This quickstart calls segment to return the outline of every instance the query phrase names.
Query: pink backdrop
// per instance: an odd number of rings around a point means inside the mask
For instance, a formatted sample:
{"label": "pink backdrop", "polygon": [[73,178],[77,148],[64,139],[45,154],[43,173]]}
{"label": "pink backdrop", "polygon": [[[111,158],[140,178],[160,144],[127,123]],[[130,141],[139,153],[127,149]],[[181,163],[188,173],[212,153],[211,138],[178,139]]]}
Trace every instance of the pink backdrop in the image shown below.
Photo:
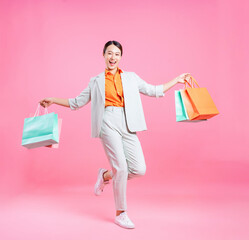
{"label": "pink backdrop", "polygon": [[40,148],[29,150],[21,146],[22,131],[24,119],[35,112],[39,100],[46,97],[59,97],[63,98],[76,97],[87,85],[90,78],[104,71],[105,66],[102,51],[105,41],[116,40],[123,44],[124,53],[120,65],[123,70],[136,72],[142,79],[152,84],[162,84],[185,72],[191,72],[201,86],[208,89],[221,114],[203,123],[177,123],[175,119],[174,90],[184,87],[179,84],[167,92],[164,98],[159,99],[142,96],[148,131],[139,133],[147,164],[147,174],[137,181],[143,184],[153,181],[165,184],[182,184],[198,182],[227,182],[233,184],[249,184],[248,164],[249,156],[248,148],[249,144],[248,77],[249,68],[248,53],[248,1],[227,1],[223,0],[199,1],[165,1],[161,0],[135,1],[56,1],[0,0],[0,78],[2,90],[0,95],[2,116],[0,121],[1,131],[0,190],[3,196],[15,195],[24,191],[42,186],[49,187],[80,186],[88,184],[93,186],[98,167],[110,167],[99,139],[90,138],[90,104],[75,112],[57,105],[50,106],[49,112],[56,112],[63,120],[61,137],[59,149]]}

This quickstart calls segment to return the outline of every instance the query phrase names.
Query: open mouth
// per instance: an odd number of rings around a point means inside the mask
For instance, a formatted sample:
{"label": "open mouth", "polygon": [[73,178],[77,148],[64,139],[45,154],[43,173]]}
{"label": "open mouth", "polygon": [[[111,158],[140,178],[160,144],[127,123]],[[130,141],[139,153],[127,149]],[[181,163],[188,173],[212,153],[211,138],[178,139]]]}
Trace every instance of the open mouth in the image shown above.
{"label": "open mouth", "polygon": [[109,62],[112,67],[115,63],[116,65],[116,61],[109,61]]}

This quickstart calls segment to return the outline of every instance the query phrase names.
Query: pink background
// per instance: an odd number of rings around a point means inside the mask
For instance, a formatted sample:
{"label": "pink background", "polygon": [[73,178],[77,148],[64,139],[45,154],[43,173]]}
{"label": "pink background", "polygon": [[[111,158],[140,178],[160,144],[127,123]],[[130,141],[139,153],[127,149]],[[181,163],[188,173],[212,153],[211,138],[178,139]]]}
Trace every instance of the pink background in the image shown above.
{"label": "pink background", "polygon": [[194,0],[182,1],[164,0],[128,1],[66,1],[52,0],[36,1],[0,0],[0,78],[2,90],[0,95],[2,116],[0,122],[1,132],[0,195],[4,199],[40,188],[51,189],[86,186],[94,186],[98,167],[110,167],[99,139],[90,138],[90,103],[76,112],[57,105],[50,106],[49,112],[56,112],[63,121],[59,149],[41,148],[29,150],[21,146],[22,131],[24,120],[36,111],[38,101],[45,97],[74,98],[86,87],[91,77],[104,71],[105,65],[102,53],[104,44],[110,40],[117,40],[122,44],[124,52],[119,67],[127,71],[133,71],[150,84],[162,84],[185,72],[190,72],[196,79],[201,87],[207,88],[220,112],[218,116],[201,123],[177,123],[175,119],[174,90],[180,89],[184,86],[179,84],[169,90],[163,98],[157,99],[141,95],[147,124],[148,130],[139,134],[147,164],[146,176],[133,182],[139,187],[154,183],[163,186],[184,186],[197,184],[226,184],[230,186],[243,186],[248,190],[249,182],[249,141],[248,80],[249,66],[248,1],[230,1],[222,0],[200,1]]}

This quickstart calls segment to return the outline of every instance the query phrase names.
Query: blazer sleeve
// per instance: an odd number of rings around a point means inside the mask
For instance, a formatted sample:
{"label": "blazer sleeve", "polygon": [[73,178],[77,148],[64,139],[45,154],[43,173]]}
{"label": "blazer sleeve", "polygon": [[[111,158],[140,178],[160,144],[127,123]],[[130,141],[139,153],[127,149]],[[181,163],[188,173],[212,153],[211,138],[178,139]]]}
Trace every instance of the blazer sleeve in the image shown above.
{"label": "blazer sleeve", "polygon": [[91,82],[93,79],[92,77],[88,85],[79,95],[74,98],[70,98],[68,99],[70,108],[72,109],[70,110],[79,110],[79,108],[83,107],[85,105],[90,102],[91,98]]}
{"label": "blazer sleeve", "polygon": [[140,92],[148,96],[157,97],[161,97],[165,95],[163,92],[163,84],[159,85],[153,85],[149,84],[142,79],[135,73],[134,72],[135,78],[136,78],[139,91]]}

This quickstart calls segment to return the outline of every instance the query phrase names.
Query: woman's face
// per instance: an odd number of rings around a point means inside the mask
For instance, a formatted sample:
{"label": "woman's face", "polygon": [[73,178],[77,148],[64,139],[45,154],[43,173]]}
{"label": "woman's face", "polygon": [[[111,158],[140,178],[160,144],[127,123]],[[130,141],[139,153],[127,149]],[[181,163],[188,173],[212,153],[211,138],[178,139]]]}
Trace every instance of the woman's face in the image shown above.
{"label": "woman's face", "polygon": [[103,55],[105,59],[106,67],[109,70],[113,70],[117,68],[120,60],[121,60],[121,50],[119,48],[112,44],[107,47],[104,55]]}

